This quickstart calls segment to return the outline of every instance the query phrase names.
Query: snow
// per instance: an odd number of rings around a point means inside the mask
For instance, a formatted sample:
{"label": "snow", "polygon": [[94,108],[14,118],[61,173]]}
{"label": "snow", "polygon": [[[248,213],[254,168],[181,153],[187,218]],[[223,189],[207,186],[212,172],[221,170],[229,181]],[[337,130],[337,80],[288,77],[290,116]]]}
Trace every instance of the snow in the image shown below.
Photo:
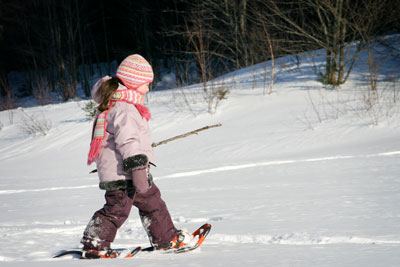
{"label": "snow", "polygon": [[[270,61],[220,77],[213,84],[230,90],[228,98],[220,103],[215,114],[207,113],[200,85],[189,89],[180,89],[151,92],[147,99],[153,116],[150,125],[155,142],[209,125],[222,123],[222,127],[213,128],[155,148],[157,167],[151,169],[177,227],[191,230],[208,221],[214,226],[201,249],[185,254],[143,253],[132,259],[81,261],[68,257],[53,259],[53,255],[65,249],[79,249],[81,236],[94,211],[102,207],[104,191],[99,190],[97,174],[88,174],[95,166],[85,166],[92,126],[82,109],[87,100],[70,101],[65,103],[24,108],[24,112],[51,122],[52,127],[46,135],[29,135],[21,129],[22,109],[0,112],[0,202],[0,266],[133,266],[266,266],[400,266],[400,178],[399,174],[400,146],[400,127],[399,104],[387,105],[391,99],[391,82],[383,79],[379,84],[382,98],[380,103],[366,112],[364,97],[369,85],[360,77],[366,77],[365,66],[358,64],[346,84],[335,90],[323,87],[316,80],[310,58],[303,55],[299,67],[291,56],[277,60],[276,79],[272,95],[264,94],[264,78],[268,79],[265,92],[269,90]],[[137,212],[133,210],[128,220],[119,231],[113,246],[117,248],[149,245]],[[382,72],[395,74],[399,62],[393,60],[381,65]]]}

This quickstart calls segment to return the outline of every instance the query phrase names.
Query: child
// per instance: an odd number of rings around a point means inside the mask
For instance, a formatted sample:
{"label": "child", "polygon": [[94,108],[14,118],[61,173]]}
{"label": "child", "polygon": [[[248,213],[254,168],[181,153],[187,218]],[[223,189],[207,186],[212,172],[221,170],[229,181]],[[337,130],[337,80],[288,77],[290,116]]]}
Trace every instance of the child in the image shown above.
{"label": "child", "polygon": [[100,184],[100,188],[106,190],[105,197],[106,202],[103,208],[94,213],[84,232],[82,240],[83,248],[82,258],[91,258],[102,255],[113,259],[119,255],[117,251],[110,248],[118,229],[128,218],[132,205],[138,207],[140,217],[151,244],[158,249],[168,249],[180,247],[189,242],[192,236],[186,232],[176,230],[165,203],[161,198],[160,191],[153,181],[149,170],[154,161],[148,122],[151,116],[149,110],[141,104],[145,95],[148,91],[154,75],[151,66],[142,56],[135,54],[124,59],[117,69],[116,77],[105,76],[95,84],[92,90],[92,97],[98,104],[98,115],[94,124],[91,144],[88,159],[88,165],[96,161]]}

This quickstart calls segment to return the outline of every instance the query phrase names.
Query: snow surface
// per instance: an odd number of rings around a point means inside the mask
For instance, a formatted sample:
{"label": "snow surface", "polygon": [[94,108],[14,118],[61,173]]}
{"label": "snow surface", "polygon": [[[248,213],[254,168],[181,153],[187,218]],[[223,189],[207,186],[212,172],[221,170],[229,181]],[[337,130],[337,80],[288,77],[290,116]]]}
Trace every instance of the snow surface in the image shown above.
{"label": "snow surface", "polygon": [[[0,237],[0,266],[269,266],[400,266],[400,137],[400,120],[398,103],[389,108],[385,105],[378,105],[366,112],[363,99],[368,85],[364,82],[366,73],[362,58],[347,83],[337,90],[322,87],[316,80],[311,59],[303,56],[299,67],[291,56],[277,60],[276,79],[272,95],[264,94],[263,78],[267,78],[266,93],[269,89],[270,61],[218,78],[212,86],[231,89],[227,99],[221,102],[215,114],[207,114],[200,88],[170,90],[150,93],[147,100],[153,116],[150,124],[154,141],[160,141],[179,134],[217,123],[224,125],[155,148],[157,168],[151,169],[177,227],[191,230],[206,222],[212,223],[213,229],[200,250],[180,255],[156,253],[150,254],[143,253],[132,259],[80,261],[67,256],[60,259],[52,259],[53,255],[65,249],[79,249],[81,235],[93,212],[102,207],[104,191],[99,190],[97,174],[88,174],[95,166],[85,166],[91,132],[91,124],[82,109],[87,100],[26,108],[24,112],[52,122],[52,129],[45,135],[27,135],[21,128],[22,109],[0,112]],[[133,210],[128,220],[119,231],[113,246],[117,248],[149,245],[137,212]],[[382,64],[381,70],[396,74],[399,61]],[[390,81],[379,82],[381,92],[390,92]]]}

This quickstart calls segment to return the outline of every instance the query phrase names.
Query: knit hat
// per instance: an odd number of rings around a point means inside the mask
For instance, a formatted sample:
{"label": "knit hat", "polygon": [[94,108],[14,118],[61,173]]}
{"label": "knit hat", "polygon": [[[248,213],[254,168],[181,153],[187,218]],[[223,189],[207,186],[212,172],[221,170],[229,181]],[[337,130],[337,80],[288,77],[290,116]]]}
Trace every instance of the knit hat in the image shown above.
{"label": "knit hat", "polygon": [[135,89],[139,87],[144,84],[150,83],[153,81],[154,75],[152,68],[148,61],[140,55],[136,54],[129,56],[122,61],[117,70],[116,75],[124,84],[127,88],[131,89]]}

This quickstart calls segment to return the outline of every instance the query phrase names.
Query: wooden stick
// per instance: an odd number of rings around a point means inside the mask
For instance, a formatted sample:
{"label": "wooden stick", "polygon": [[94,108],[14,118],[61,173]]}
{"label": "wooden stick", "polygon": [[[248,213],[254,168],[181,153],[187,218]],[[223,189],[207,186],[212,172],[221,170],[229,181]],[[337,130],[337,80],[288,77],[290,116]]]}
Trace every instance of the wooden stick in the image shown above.
{"label": "wooden stick", "polygon": [[223,126],[221,125],[223,124],[219,123],[218,124],[207,126],[201,128],[193,131],[182,134],[156,143],[152,143],[152,147],[155,147],[164,144],[168,143],[168,142],[182,138],[184,138],[190,135],[197,134],[198,134],[198,132],[212,128],[217,127]]}
{"label": "wooden stick", "polygon": [[[152,147],[155,147],[160,145],[165,144],[171,141],[189,136],[189,135],[196,134],[201,131],[216,127],[219,127],[223,125],[220,123],[217,124],[208,126],[206,126],[201,128],[193,131],[182,134],[156,143],[152,143]],[[90,174],[98,172],[97,171],[97,169],[95,169],[91,171]]]}

